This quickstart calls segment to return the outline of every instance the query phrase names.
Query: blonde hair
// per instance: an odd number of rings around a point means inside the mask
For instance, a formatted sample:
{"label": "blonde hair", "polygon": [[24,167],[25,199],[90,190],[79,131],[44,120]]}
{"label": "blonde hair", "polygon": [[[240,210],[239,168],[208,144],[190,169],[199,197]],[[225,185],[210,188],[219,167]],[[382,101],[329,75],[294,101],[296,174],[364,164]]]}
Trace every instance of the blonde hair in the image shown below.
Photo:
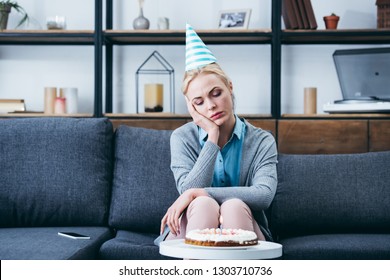
{"label": "blonde hair", "polygon": [[209,74],[213,74],[217,75],[226,86],[228,88],[230,88],[231,83],[230,79],[217,63],[211,63],[199,69],[195,69],[185,72],[184,79],[183,77],[182,91],[184,95],[187,93],[190,82],[194,80],[197,76],[203,73]]}

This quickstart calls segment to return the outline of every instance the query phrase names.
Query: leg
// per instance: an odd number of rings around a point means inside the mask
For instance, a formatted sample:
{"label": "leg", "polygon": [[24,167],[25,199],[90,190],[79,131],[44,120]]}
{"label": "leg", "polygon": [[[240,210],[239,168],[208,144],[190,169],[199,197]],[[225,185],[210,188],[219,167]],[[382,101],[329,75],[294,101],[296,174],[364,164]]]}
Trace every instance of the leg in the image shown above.
{"label": "leg", "polygon": [[206,196],[202,196],[193,200],[190,204],[187,209],[183,214],[180,223],[180,235],[175,236],[170,232],[165,240],[177,239],[181,239],[185,238],[186,232],[192,230],[196,229],[213,228],[217,228],[219,225],[219,205],[215,200],[210,197]]}
{"label": "leg", "polygon": [[186,231],[194,230],[195,229],[214,228],[218,227],[219,223],[219,206],[217,202],[213,198],[206,196],[201,196],[192,201],[189,206],[186,213],[187,219],[188,220],[187,224]]}
{"label": "leg", "polygon": [[234,228],[253,231],[257,234],[259,240],[265,240],[265,238],[252,214],[250,208],[242,201],[238,199],[231,199],[224,202],[221,206],[221,215],[223,218],[223,228]]}

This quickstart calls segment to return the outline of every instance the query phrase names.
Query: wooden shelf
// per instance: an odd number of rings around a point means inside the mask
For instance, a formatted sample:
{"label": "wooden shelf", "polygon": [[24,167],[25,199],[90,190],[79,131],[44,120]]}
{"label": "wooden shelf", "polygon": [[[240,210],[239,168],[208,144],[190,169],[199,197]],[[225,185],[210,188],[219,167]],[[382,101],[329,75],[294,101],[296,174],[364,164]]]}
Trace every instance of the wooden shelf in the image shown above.
{"label": "wooden shelf", "polygon": [[[159,113],[143,113],[141,114],[105,114],[104,116],[109,118],[113,125],[115,129],[120,125],[124,125],[147,128],[156,129],[172,130],[177,128],[193,120],[189,114],[181,114]],[[244,117],[249,122],[255,126],[271,131],[276,136],[276,120],[271,118],[271,115],[255,115],[240,115],[240,117]]]}
{"label": "wooden shelf", "polygon": [[[104,30],[104,36],[107,41],[113,44],[130,44],[134,45],[139,44],[180,44],[185,45],[185,30]],[[271,29],[240,30],[223,30],[214,29],[210,30],[197,30],[198,34],[206,44],[266,44],[272,42],[272,34]]]}
{"label": "wooden shelf", "polygon": [[23,45],[28,44],[33,45],[35,44],[40,45],[44,44],[51,45],[94,45],[94,31],[86,30],[4,30],[0,32],[0,44],[19,44]]}
{"label": "wooden shelf", "polygon": [[123,119],[129,118],[130,119],[155,119],[153,118],[162,119],[173,119],[186,118],[190,118],[190,116],[188,115],[183,114],[163,113],[140,113],[136,114],[116,113],[106,113],[105,112],[104,117],[110,118]]}
{"label": "wooden shelf", "polygon": [[[306,114],[284,114],[281,116],[281,120],[286,119],[303,119],[301,120],[310,119],[390,119],[390,113],[386,114],[381,113],[375,114],[313,114],[312,115]],[[113,119],[159,119],[163,120],[176,119],[191,119],[191,115],[187,114],[159,113],[140,113],[136,114],[118,113],[106,113],[102,116]],[[270,114],[239,114],[239,116],[249,120],[259,120],[265,119],[277,120]]]}
{"label": "wooden shelf", "polygon": [[[134,119],[191,119],[191,116],[189,114],[185,114],[163,113],[140,113],[136,114],[116,113],[106,113],[105,112],[104,117],[116,119],[127,119],[125,118]],[[273,115],[267,114],[239,114],[240,117],[243,117],[247,119],[271,119]]]}
{"label": "wooden shelf", "polygon": [[341,29],[339,30],[283,30],[281,40],[283,44],[363,44],[390,44],[390,29]]}

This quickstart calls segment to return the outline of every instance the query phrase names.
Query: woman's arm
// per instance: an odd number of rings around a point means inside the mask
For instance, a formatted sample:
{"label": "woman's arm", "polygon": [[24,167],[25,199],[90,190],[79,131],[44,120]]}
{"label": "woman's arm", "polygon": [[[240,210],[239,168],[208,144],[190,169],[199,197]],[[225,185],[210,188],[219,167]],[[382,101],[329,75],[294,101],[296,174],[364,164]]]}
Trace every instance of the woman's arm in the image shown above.
{"label": "woman's arm", "polygon": [[171,137],[171,167],[176,183],[177,188],[180,194],[189,189],[194,188],[201,188],[210,187],[212,183],[215,162],[219,149],[217,145],[207,140],[202,149],[200,145],[197,133],[197,127],[193,124],[189,124],[174,132]]}
{"label": "woman's arm", "polygon": [[248,135],[244,148],[241,165],[245,167],[240,169],[242,170],[247,168],[247,174],[242,186],[238,186],[219,188],[207,188],[205,189],[208,193],[210,195],[220,203],[221,203],[231,198],[238,198],[245,202],[252,210],[258,211],[267,209],[270,205],[276,192],[277,184],[277,171],[276,167],[277,161],[277,151],[274,139],[271,134],[264,132],[260,134],[256,133],[253,135]]}

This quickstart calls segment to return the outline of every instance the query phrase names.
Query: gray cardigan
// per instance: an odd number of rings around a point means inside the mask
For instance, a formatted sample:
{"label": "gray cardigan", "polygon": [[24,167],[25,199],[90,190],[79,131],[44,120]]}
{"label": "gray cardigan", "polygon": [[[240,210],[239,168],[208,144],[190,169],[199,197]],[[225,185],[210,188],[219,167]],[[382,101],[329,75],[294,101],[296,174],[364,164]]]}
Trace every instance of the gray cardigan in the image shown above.
{"label": "gray cardigan", "polygon": [[192,188],[204,188],[209,195],[221,203],[231,198],[238,198],[245,202],[251,209],[255,218],[268,241],[272,239],[264,212],[270,205],[275,195],[277,184],[277,174],[276,170],[277,158],[277,152],[275,140],[269,132],[253,126],[245,120],[243,120],[247,126],[243,147],[240,172],[240,185],[229,187],[211,187],[213,176],[215,161],[220,147],[208,141],[207,141],[202,149],[198,139],[198,127],[192,122],[185,124],[174,131],[171,137],[171,169],[175,178],[177,189],[181,195],[185,190]]}

